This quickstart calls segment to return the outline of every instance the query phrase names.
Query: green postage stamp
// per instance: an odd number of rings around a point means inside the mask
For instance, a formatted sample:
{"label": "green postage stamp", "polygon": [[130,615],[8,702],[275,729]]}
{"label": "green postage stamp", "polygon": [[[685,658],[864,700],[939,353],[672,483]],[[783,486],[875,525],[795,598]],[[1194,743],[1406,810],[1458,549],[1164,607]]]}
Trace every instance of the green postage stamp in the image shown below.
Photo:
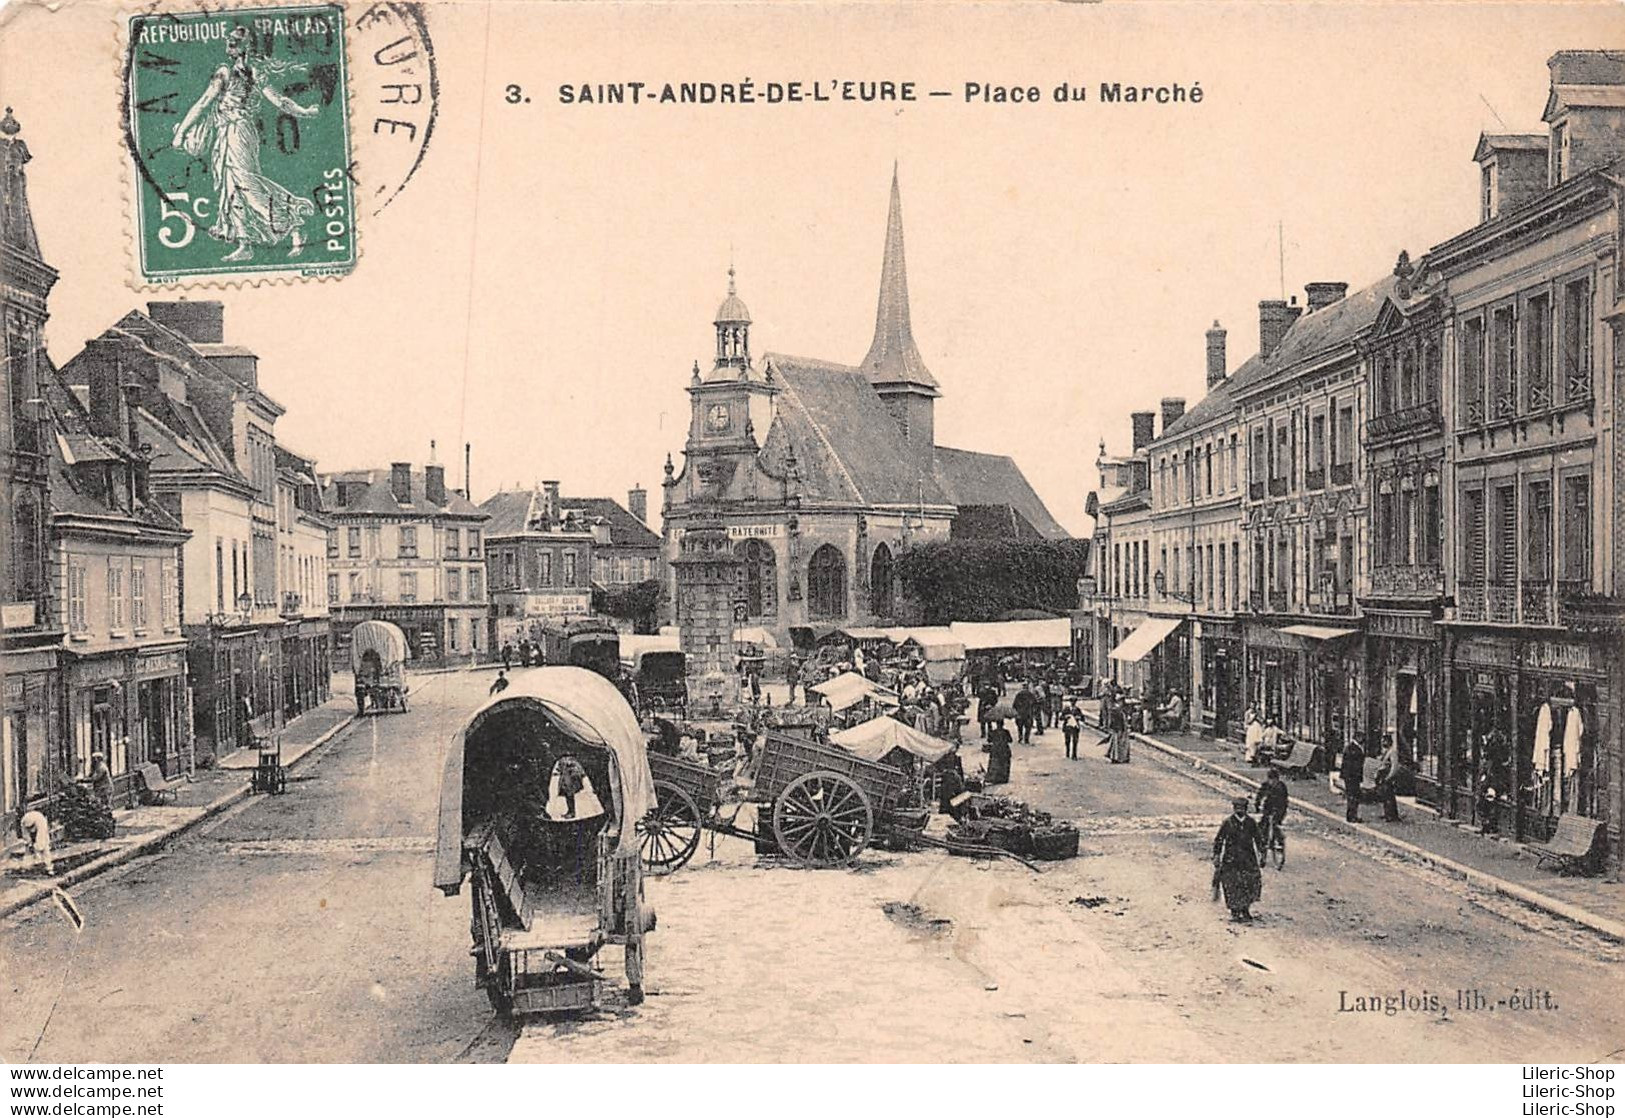
{"label": "green postage stamp", "polygon": [[357,256],[344,11],[339,5],[163,11],[130,16],[125,61],[124,129],[134,169],[134,234],[141,282],[148,284],[249,281],[273,277],[337,275],[353,270]]}

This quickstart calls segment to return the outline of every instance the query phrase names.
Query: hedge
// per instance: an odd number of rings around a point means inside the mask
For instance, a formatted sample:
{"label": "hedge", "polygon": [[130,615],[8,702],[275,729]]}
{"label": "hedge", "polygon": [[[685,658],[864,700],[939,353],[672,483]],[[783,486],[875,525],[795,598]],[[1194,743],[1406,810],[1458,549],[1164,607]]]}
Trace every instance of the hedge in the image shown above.
{"label": "hedge", "polygon": [[1024,609],[1063,613],[1077,608],[1077,580],[1088,572],[1088,540],[1041,541],[963,540],[928,543],[911,549],[899,557],[896,570],[904,592],[919,609],[926,624],[942,624],[951,621],[998,621],[1011,611]]}

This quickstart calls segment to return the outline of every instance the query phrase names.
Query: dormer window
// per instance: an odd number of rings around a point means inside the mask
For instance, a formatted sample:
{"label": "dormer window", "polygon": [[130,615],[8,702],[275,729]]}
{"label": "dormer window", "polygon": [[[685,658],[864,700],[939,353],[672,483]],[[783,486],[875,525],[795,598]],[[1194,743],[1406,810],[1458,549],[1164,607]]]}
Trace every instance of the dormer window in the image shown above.
{"label": "dormer window", "polygon": [[1497,216],[1495,200],[1495,189],[1496,167],[1494,161],[1484,163],[1481,169],[1481,221],[1488,221]]}

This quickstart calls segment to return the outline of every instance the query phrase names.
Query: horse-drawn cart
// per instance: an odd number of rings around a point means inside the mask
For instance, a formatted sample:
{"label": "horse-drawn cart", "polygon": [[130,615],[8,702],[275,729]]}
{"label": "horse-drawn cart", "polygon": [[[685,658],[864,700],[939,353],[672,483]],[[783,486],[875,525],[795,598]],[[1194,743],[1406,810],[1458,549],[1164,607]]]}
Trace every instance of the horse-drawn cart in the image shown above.
{"label": "horse-drawn cart", "polygon": [[[638,826],[645,867],[653,873],[670,873],[688,862],[698,848],[702,829],[753,840],[810,867],[845,866],[855,860],[878,834],[896,827],[893,811],[903,798],[910,779],[901,769],[858,757],[842,749],[805,737],[766,729],[749,770],[725,789],[723,775],[693,762],[658,754],[649,755],[658,804]],[[755,805],[755,828],[742,828],[736,821],[745,803]],[[731,803],[733,811],[724,818],[723,807]]]}
{"label": "horse-drawn cart", "polygon": [[584,1009],[595,1005],[605,978],[594,959],[605,944],[623,944],[630,1002],[642,1001],[644,934],[653,928],[653,914],[644,903],[639,831],[633,825],[656,805],[641,729],[615,685],[583,667],[533,669],[479,708],[453,738],[443,764],[435,884],[447,895],[457,894],[466,878],[472,885],[471,930],[476,979],[500,1013],[534,1013]]}

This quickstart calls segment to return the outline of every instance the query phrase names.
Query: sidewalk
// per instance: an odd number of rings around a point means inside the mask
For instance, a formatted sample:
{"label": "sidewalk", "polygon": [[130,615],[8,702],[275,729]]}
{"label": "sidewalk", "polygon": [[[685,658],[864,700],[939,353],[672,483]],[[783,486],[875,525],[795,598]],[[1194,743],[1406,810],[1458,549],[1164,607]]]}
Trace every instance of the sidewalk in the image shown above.
{"label": "sidewalk", "polygon": [[[161,847],[172,838],[249,796],[247,772],[257,764],[257,752],[240,750],[221,758],[213,768],[197,771],[196,779],[180,789],[173,803],[114,811],[117,832],[110,840],[69,843],[52,851],[58,877],[45,877],[41,871],[21,872],[24,859],[9,859],[0,874],[0,918],[48,897],[53,887],[67,887]],[[337,695],[324,705],[298,717],[283,733],[283,764],[290,766],[331,740],[353,721],[353,701],[348,695]]]}
{"label": "sidewalk", "polygon": [[[1382,823],[1380,805],[1362,804],[1360,824],[1347,824],[1343,797],[1332,792],[1325,776],[1288,779],[1293,808],[1315,816],[1319,821],[1342,827],[1452,875],[1625,942],[1625,885],[1616,877],[1565,877],[1550,869],[1537,868],[1536,859],[1525,845],[1503,838],[1483,836],[1469,826],[1441,817],[1429,808],[1402,797],[1401,822]],[[1135,740],[1165,755],[1249,788],[1256,788],[1268,770],[1243,763],[1239,746],[1189,733],[1162,733],[1152,736],[1134,733]],[[1096,720],[1099,712],[1092,704],[1089,713]]]}

